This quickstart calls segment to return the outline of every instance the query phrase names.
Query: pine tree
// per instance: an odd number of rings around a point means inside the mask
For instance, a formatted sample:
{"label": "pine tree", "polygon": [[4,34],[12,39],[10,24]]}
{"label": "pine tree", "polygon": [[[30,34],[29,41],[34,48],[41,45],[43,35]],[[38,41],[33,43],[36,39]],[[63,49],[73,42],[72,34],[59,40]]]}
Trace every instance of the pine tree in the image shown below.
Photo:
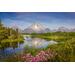
{"label": "pine tree", "polygon": [[0,20],[0,27],[4,26],[3,25],[1,19]]}

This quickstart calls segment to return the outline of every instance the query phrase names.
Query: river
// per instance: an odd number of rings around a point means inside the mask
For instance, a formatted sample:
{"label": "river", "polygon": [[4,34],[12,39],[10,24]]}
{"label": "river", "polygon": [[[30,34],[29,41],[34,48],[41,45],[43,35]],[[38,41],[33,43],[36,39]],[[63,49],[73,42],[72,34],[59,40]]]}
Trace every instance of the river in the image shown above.
{"label": "river", "polygon": [[48,46],[48,45],[57,44],[57,42],[52,40],[48,41],[44,39],[38,38],[32,38],[29,36],[24,36],[24,42],[22,43],[17,42],[11,43],[6,43],[4,49],[3,47],[0,51],[0,59],[2,59],[2,60],[7,58],[11,56],[11,55],[18,54],[16,55],[21,54],[25,53],[24,52],[24,49],[25,51],[27,47],[31,48],[35,47],[33,48],[44,48]]}

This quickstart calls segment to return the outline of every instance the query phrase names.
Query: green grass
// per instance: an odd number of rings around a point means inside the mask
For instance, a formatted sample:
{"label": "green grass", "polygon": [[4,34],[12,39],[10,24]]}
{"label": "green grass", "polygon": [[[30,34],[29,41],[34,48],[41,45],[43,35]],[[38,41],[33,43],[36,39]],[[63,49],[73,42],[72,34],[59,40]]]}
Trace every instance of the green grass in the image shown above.
{"label": "green grass", "polygon": [[33,47],[25,46],[25,50],[24,53],[29,53],[33,55],[34,56],[41,50],[43,50],[43,48],[37,48]]}
{"label": "green grass", "polygon": [[5,39],[0,42],[2,43],[13,42],[21,42],[22,41],[23,43],[23,39],[19,38],[17,39]]}
{"label": "green grass", "polygon": [[39,34],[32,35],[33,38],[36,37],[48,40],[54,40],[59,42],[60,41],[64,41],[72,39],[70,38],[75,38],[75,32],[53,32],[49,33]]}
{"label": "green grass", "polygon": [[51,45],[48,47],[52,50],[57,52],[57,59],[54,61],[75,61],[75,39],[73,37],[71,40],[67,40],[66,42],[59,44]]}

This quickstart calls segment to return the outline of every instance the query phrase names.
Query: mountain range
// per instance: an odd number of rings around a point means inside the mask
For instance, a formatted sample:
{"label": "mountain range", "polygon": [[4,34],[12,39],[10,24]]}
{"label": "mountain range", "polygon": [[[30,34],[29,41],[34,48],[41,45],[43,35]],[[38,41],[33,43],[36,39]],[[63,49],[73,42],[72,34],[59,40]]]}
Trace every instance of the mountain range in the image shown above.
{"label": "mountain range", "polygon": [[70,28],[62,27],[58,27],[60,28],[56,29],[56,33],[57,31],[62,32],[75,32],[75,28]]}
{"label": "mountain range", "polygon": [[75,32],[75,28],[71,28],[69,29],[65,27],[60,27],[56,29],[50,30],[51,29],[46,27],[46,26],[36,23],[33,24],[23,30],[19,29],[20,32],[23,33],[41,33],[54,32]]}
{"label": "mountain range", "polygon": [[23,30],[23,33],[45,33],[50,32],[50,29],[44,26],[45,25],[37,24],[33,24],[27,28]]}

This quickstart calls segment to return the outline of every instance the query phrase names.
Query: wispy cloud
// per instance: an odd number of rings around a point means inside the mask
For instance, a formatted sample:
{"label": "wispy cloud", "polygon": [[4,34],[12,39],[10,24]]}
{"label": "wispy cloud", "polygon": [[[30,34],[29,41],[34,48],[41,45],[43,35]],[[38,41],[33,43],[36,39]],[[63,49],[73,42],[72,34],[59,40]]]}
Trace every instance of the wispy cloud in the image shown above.
{"label": "wispy cloud", "polygon": [[75,13],[70,13],[66,12],[68,13],[63,12],[61,13],[62,12],[56,13],[54,13],[50,12],[52,13],[47,12],[49,13],[45,12],[16,12],[12,13],[0,13],[0,17],[5,25],[8,26],[17,25],[22,29],[23,29],[35,22],[44,24],[45,25],[51,28],[55,28],[60,26],[71,27],[75,27]]}

